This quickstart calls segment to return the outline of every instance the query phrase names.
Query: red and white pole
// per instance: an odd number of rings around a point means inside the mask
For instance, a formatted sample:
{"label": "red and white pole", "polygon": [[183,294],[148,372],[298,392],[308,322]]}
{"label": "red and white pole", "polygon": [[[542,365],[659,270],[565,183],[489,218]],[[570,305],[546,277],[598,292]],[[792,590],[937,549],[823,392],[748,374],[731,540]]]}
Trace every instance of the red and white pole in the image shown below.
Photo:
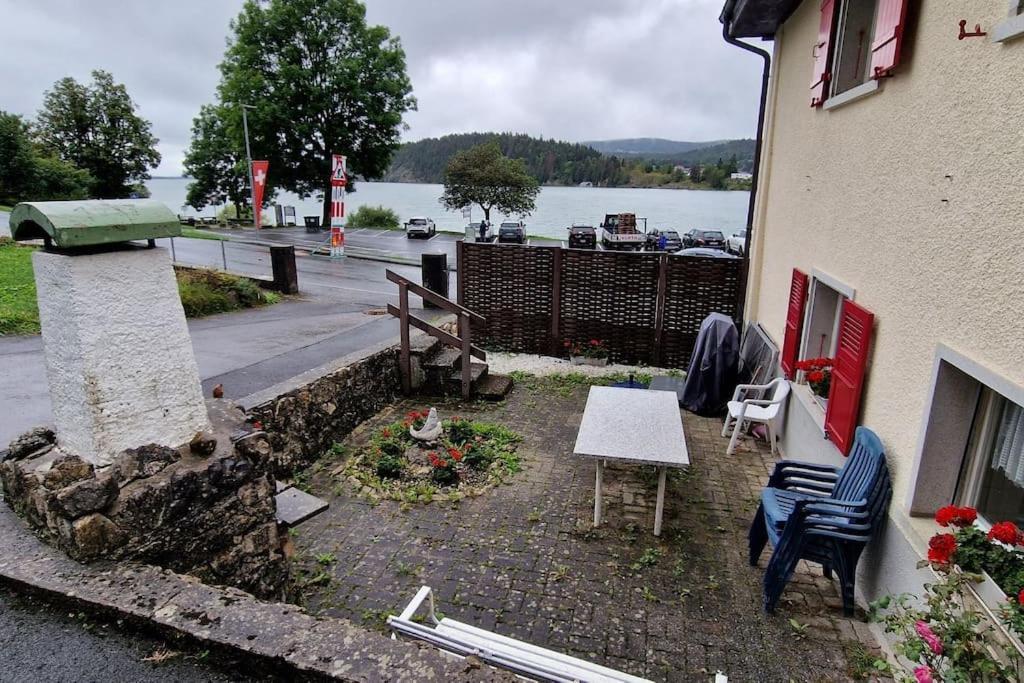
{"label": "red and white pole", "polygon": [[332,192],[331,203],[331,258],[340,258],[344,256],[344,221],[345,213],[344,209],[345,189],[347,183],[346,170],[346,156],[334,154],[332,160],[331,188]]}

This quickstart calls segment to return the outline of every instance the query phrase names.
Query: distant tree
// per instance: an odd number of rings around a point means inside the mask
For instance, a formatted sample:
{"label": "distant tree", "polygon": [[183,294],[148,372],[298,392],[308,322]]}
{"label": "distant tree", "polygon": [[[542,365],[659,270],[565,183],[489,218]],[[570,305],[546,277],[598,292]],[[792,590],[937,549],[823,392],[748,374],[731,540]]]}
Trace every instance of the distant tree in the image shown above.
{"label": "distant tree", "polygon": [[93,180],[91,195],[100,198],[121,198],[129,196],[135,183],[148,180],[150,170],[159,164],[161,157],[156,149],[157,139],[152,135],[150,122],[140,117],[124,85],[115,83],[111,74],[101,70],[92,71],[92,84],[83,85],[70,78],[61,79],[44,96],[43,106],[38,115],[36,125],[38,141],[47,152],[90,172]]}
{"label": "distant tree", "polygon": [[495,208],[503,214],[525,216],[534,210],[539,187],[537,180],[528,173],[522,161],[505,157],[497,143],[491,142],[457,153],[450,161],[445,171],[444,182],[444,191],[440,201],[447,209],[456,210],[475,204],[480,206],[483,211],[485,220],[489,221],[491,208]]}
{"label": "distant tree", "polygon": [[390,209],[382,206],[375,206],[363,205],[354,211],[348,218],[346,222],[347,227],[354,228],[373,228],[396,229],[401,226],[400,218],[397,213]]}
{"label": "distant tree", "polygon": [[28,125],[18,116],[0,111],[0,199],[11,204],[19,201],[81,199],[88,197],[92,179],[89,173],[55,157],[42,156],[31,139]]}
{"label": "distant tree", "polygon": [[[243,215],[250,202],[250,195],[243,140],[232,131],[228,123],[229,117],[222,106],[204,105],[192,124],[192,139],[183,164],[184,173],[193,179],[187,188],[186,203],[198,211],[207,206],[229,203],[234,206],[236,216]],[[269,200],[274,195],[269,176],[264,191],[265,198]]]}
{"label": "distant tree", "polygon": [[704,170],[702,166],[696,164],[690,168],[690,178],[692,182],[697,183],[702,182],[704,174]]}
{"label": "distant tree", "polygon": [[269,160],[271,172],[279,186],[305,197],[323,191],[323,220],[329,221],[331,153],[347,155],[350,174],[374,179],[384,174],[399,143],[403,114],[416,106],[406,69],[405,54],[398,39],[391,37],[387,27],[366,25],[365,5],[357,0],[247,0],[231,26],[233,34],[221,66],[222,79],[218,91],[221,104],[239,118],[239,104],[252,105],[249,126],[254,156]]}
{"label": "distant tree", "polygon": [[0,200],[11,202],[27,197],[33,186],[36,167],[36,154],[30,136],[28,126],[20,116],[0,111]]}
{"label": "distant tree", "polygon": [[739,171],[739,164],[738,159],[736,154],[732,154],[730,158],[729,162],[727,162],[725,170],[730,175]]}

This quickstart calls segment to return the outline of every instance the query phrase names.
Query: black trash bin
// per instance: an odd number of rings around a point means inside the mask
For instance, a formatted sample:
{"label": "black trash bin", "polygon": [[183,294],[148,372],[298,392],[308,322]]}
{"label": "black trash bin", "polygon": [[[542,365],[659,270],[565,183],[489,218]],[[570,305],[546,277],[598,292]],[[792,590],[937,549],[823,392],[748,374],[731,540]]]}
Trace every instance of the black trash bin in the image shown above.
{"label": "black trash bin", "polygon": [[[447,264],[447,253],[428,254],[424,252],[421,256],[421,279],[424,287],[444,297],[449,299],[449,282]],[[424,308],[440,308],[428,301],[424,300]]]}
{"label": "black trash bin", "polygon": [[320,216],[304,216],[305,231],[308,233],[313,233],[320,232]]}

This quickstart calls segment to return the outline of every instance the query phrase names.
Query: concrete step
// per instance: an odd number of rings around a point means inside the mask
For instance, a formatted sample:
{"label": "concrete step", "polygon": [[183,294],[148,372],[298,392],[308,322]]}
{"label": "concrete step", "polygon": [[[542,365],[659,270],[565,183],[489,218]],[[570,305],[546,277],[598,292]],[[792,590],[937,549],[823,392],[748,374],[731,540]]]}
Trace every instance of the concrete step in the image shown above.
{"label": "concrete step", "polygon": [[[445,390],[450,393],[457,393],[461,391],[461,384],[462,378],[461,369],[452,372],[448,375]],[[470,373],[471,383],[475,384],[487,375],[488,367],[485,363],[471,363],[470,368]]]}
{"label": "concrete step", "polygon": [[476,397],[483,400],[494,401],[501,401],[511,391],[514,385],[512,378],[506,375],[494,374],[488,374],[473,385],[473,391]]}
{"label": "concrete step", "polygon": [[451,347],[444,347],[439,350],[430,358],[424,361],[423,367],[428,371],[435,369],[448,371],[461,369],[461,352]]}

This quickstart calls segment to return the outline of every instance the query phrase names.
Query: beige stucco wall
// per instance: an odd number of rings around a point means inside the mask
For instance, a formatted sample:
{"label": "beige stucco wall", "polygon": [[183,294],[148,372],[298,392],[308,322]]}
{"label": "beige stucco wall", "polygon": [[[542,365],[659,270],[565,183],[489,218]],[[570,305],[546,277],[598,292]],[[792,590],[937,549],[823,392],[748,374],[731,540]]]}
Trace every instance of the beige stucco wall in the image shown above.
{"label": "beige stucco wall", "polygon": [[811,51],[818,31],[820,3],[806,0],[778,34],[757,220],[747,317],[759,321],[781,345],[791,268],[820,269],[857,290],[855,300],[876,314],[876,328],[861,421],[878,432],[888,448],[894,481],[893,522],[908,536],[912,535],[906,503],[937,344],[942,342],[1016,384],[1024,386],[1024,38],[1002,45],[983,38],[957,40],[960,19],[989,28],[1006,19],[1006,2],[965,3],[932,0],[911,3],[911,26],[903,64],[878,93],[830,111],[810,108]]}

